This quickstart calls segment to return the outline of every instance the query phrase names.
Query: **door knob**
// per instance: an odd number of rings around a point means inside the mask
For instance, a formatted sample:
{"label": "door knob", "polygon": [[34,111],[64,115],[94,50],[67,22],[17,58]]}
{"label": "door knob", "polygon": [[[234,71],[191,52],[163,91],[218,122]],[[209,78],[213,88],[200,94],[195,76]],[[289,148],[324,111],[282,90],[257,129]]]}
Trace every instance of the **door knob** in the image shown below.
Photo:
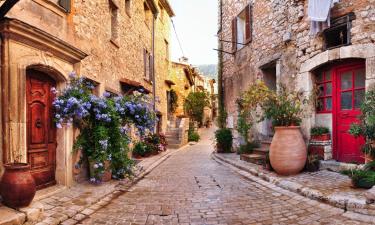
{"label": "door knob", "polygon": [[41,128],[42,127],[42,123],[41,119],[37,119],[35,123],[35,125],[37,128]]}

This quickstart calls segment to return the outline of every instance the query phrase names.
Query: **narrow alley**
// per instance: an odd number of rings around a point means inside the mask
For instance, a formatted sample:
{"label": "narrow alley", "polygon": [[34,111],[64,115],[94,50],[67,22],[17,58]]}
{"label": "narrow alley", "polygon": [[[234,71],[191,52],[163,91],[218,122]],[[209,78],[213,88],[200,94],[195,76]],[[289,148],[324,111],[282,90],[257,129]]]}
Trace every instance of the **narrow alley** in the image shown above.
{"label": "narrow alley", "polygon": [[97,211],[81,223],[88,224],[214,224],[285,224],[361,224],[360,222],[351,220],[341,216],[345,211],[300,196],[296,194],[285,191],[280,192],[244,178],[211,159],[213,135],[213,129],[205,129],[202,133],[202,139],[198,144],[182,148],[133,187],[126,193],[114,200],[107,206]]}

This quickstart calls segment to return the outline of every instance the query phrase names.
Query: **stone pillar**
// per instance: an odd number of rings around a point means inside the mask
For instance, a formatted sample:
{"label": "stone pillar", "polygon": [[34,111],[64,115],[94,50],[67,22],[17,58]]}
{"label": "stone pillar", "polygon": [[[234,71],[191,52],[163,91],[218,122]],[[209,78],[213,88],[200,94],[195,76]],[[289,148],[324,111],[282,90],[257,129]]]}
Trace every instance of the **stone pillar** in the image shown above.
{"label": "stone pillar", "polygon": [[58,143],[56,151],[56,179],[57,183],[68,187],[72,186],[73,182],[73,144],[74,140],[73,131],[73,127],[71,126],[64,125],[62,129],[57,129],[57,143]]}
{"label": "stone pillar", "polygon": [[366,61],[366,89],[370,88],[375,86],[375,57],[371,57],[373,58],[367,58]]}

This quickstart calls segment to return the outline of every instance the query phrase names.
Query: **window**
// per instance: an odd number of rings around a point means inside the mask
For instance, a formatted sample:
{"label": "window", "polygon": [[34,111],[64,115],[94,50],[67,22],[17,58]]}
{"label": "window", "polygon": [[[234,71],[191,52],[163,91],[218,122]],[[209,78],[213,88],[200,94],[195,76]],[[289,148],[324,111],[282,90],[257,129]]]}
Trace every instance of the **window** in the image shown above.
{"label": "window", "polygon": [[118,16],[118,7],[114,2],[110,0],[110,4],[111,18],[111,40],[113,43],[114,41],[117,46],[118,44],[118,31],[119,27]]}
{"label": "window", "polygon": [[129,17],[130,15],[131,17],[131,0],[125,0],[125,11]]}
{"label": "window", "polygon": [[60,6],[68,13],[72,12],[71,11],[71,1],[69,0],[59,0],[58,2],[59,6]]}
{"label": "window", "polygon": [[144,16],[145,22],[149,29],[150,28],[152,27],[152,13],[150,7],[146,4],[148,3],[144,2]]}
{"label": "window", "polygon": [[165,44],[165,48],[166,60],[169,60],[169,44],[167,40],[164,40]]}
{"label": "window", "polygon": [[144,50],[144,78],[149,81],[153,80],[152,79],[152,74],[151,76],[152,68],[152,57],[150,53],[145,49]]}
{"label": "window", "polygon": [[317,95],[318,98],[316,108],[317,106],[317,112],[331,112],[332,110],[332,73],[331,69],[326,71],[320,71],[316,77]]}
{"label": "window", "polygon": [[252,40],[252,16],[251,9],[252,9],[251,5],[247,5],[243,11],[237,16],[232,20],[232,49],[234,52],[242,48]]}
{"label": "window", "polygon": [[346,14],[348,15],[331,20],[331,27],[323,31],[323,33],[325,44],[325,49],[330,49],[339,47],[347,45],[350,45],[351,41],[351,32],[350,34],[351,27],[351,21],[355,19],[355,14],[353,13]]}
{"label": "window", "polygon": [[159,3],[160,15],[160,20],[163,24],[164,23],[165,15],[165,11],[162,5]]}

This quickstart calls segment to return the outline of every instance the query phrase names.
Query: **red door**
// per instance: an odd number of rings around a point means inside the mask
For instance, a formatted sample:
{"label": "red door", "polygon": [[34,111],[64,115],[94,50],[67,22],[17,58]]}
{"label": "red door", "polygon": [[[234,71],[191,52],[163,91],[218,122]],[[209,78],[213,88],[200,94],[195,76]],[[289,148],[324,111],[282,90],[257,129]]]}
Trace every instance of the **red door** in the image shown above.
{"label": "red door", "polygon": [[27,75],[27,151],[28,162],[31,166],[31,172],[35,180],[38,189],[55,184],[55,176],[56,130],[52,118],[52,103],[54,96],[50,89],[56,86],[54,80],[53,80],[45,74],[34,70],[28,70]]}
{"label": "red door", "polygon": [[364,138],[355,138],[348,133],[351,124],[358,121],[358,116],[361,114],[360,107],[365,95],[365,64],[358,64],[356,65],[341,67],[336,69],[336,105],[334,115],[336,123],[335,130],[336,136],[335,134],[334,146],[336,159],[341,162],[358,162],[363,163],[364,161],[363,155],[361,151],[361,148],[364,143]]}

